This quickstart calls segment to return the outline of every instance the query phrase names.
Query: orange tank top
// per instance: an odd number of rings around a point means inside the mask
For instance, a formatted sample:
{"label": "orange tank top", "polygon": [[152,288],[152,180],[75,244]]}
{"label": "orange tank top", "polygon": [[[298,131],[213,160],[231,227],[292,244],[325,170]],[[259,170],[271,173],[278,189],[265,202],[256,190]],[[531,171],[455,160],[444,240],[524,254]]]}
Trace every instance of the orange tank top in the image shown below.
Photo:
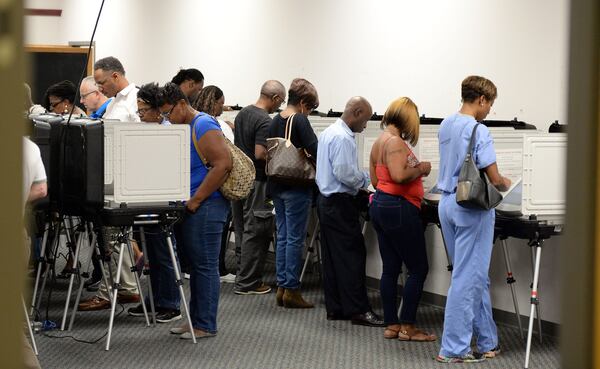
{"label": "orange tank top", "polygon": [[[378,180],[377,189],[390,195],[401,196],[420,209],[422,200],[424,195],[424,191],[421,176],[408,183],[398,183],[393,181],[388,168],[387,165],[383,164],[383,156],[386,140],[381,149],[381,162],[376,164],[376,175]],[[420,163],[408,145],[403,140],[409,152],[407,156],[407,165],[412,168],[416,167]]]}

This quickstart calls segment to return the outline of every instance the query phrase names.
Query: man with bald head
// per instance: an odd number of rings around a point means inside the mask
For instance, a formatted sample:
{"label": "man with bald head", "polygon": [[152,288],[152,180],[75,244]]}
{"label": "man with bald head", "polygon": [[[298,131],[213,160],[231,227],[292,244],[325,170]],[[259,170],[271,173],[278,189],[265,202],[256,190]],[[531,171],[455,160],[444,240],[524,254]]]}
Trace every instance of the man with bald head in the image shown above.
{"label": "man with bald head", "polygon": [[318,216],[320,221],[324,292],[328,320],[352,319],[352,324],[371,326],[383,326],[383,320],[372,312],[367,296],[365,271],[366,263],[366,251],[359,218],[359,202],[357,196],[360,190],[366,188],[370,182],[369,174],[359,168],[355,133],[361,133],[366,127],[366,123],[372,115],[372,107],[364,97],[353,97],[348,101],[341,117],[321,133],[318,144],[316,178],[320,193],[317,203]]}
{"label": "man with bald head", "polygon": [[273,220],[272,205],[266,202],[266,181],[265,166],[267,139],[269,132],[269,127],[272,120],[269,114],[273,113],[284,103],[286,91],[284,86],[277,80],[268,80],[262,85],[257,102],[242,109],[236,117],[234,127],[235,144],[249,157],[253,160],[256,171],[256,177],[253,189],[247,199],[233,202],[232,204],[237,262],[237,272],[235,280],[234,292],[241,295],[256,294],[264,294],[270,292],[270,288],[263,283],[262,274],[269,243],[272,236],[274,224]]}
{"label": "man with bald head", "polygon": [[106,110],[112,99],[107,98],[99,89],[96,85],[95,80],[93,76],[88,76],[82,80],[80,87],[80,103],[84,105],[90,117],[96,119],[102,118]]}

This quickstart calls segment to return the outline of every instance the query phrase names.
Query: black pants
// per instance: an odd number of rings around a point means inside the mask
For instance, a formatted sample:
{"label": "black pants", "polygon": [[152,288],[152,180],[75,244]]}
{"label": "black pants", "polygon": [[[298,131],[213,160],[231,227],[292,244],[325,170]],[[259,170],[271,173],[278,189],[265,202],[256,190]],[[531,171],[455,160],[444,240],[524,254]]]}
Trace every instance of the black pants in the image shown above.
{"label": "black pants", "polygon": [[357,314],[361,314],[371,310],[367,296],[365,280],[366,252],[364,240],[359,219],[359,212],[357,200],[352,196],[344,194],[334,194],[329,197],[319,196],[317,203],[318,207],[318,215],[320,224],[324,290],[327,313],[347,317]]}

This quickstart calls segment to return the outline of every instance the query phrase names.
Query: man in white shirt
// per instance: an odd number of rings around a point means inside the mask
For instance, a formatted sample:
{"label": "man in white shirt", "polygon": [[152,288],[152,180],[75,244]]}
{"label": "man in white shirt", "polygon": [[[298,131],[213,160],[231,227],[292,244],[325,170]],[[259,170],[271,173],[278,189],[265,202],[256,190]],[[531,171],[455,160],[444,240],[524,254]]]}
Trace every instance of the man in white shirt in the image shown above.
{"label": "man in white shirt", "polygon": [[[137,94],[138,88],[125,77],[125,71],[120,61],[114,57],[108,57],[98,60],[94,65],[94,79],[101,93],[108,97],[113,97],[104,114],[102,119],[110,119],[125,122],[141,122],[137,112]],[[138,303],[140,298],[135,278],[131,271],[132,262],[126,254],[122,262],[122,267],[118,297],[118,303]],[[82,301],[77,308],[81,311],[94,311],[110,308],[108,287],[102,280],[97,294],[89,299]],[[112,261],[116,266],[118,259],[118,252],[112,252]],[[113,251],[118,251],[117,247],[113,244]],[[113,273],[117,271],[115,266]]]}
{"label": "man in white shirt", "polygon": [[134,84],[129,82],[125,76],[125,71],[120,61],[114,57],[107,57],[99,60],[94,64],[94,79],[99,89],[106,97],[115,97],[108,106],[103,116],[104,119],[112,119],[127,122],[139,122],[140,118],[137,114],[137,88]]}

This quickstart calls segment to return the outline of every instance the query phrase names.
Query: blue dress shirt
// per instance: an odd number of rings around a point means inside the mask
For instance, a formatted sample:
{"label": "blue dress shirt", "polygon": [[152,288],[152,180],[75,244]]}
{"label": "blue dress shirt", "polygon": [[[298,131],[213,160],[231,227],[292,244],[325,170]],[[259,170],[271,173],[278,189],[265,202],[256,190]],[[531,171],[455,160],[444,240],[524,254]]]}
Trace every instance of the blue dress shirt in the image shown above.
{"label": "blue dress shirt", "polygon": [[102,118],[105,112],[107,107],[112,100],[112,98],[109,98],[106,102],[99,107],[98,110],[90,114],[90,118],[97,119]]}
{"label": "blue dress shirt", "polygon": [[354,134],[342,119],[338,119],[337,121],[322,132],[319,138],[317,155],[316,178],[316,182],[322,195],[328,198],[331,194],[338,193],[344,193],[352,195],[356,195],[361,188],[366,188],[370,182],[369,173],[359,169],[356,143]]}

